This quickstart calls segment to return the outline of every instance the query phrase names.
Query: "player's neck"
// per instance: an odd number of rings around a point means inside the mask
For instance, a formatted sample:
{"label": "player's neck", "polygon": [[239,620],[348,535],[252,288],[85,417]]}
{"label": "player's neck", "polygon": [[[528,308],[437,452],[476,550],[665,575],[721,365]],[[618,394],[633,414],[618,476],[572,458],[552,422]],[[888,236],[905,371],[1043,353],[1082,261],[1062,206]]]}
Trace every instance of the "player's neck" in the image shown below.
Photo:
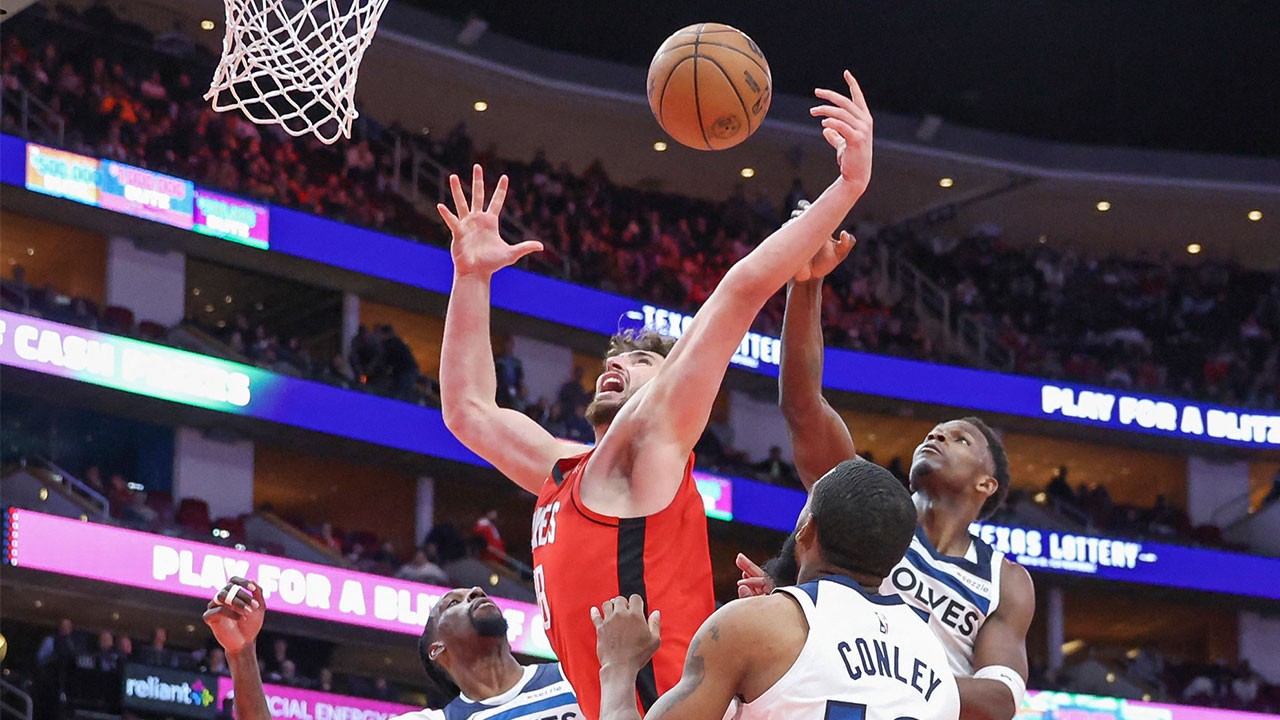
{"label": "player's neck", "polygon": [[602,424],[593,426],[595,441],[595,445],[599,445],[609,428],[611,424]]}
{"label": "player's neck", "polygon": [[454,674],[454,679],[462,693],[472,700],[482,701],[501,695],[512,689],[523,677],[524,669],[508,651],[484,655],[471,660]]}
{"label": "player's neck", "polygon": [[801,568],[797,576],[797,584],[803,584],[817,579],[834,575],[846,577],[855,581],[868,593],[877,594],[882,581],[864,573],[856,573],[825,562],[821,562],[813,566],[805,566]]}
{"label": "player's neck", "polygon": [[977,519],[972,512],[956,498],[941,497],[922,491],[913,494],[913,500],[917,508],[919,524],[932,545],[941,554],[958,557],[964,556],[970,545],[969,525]]}

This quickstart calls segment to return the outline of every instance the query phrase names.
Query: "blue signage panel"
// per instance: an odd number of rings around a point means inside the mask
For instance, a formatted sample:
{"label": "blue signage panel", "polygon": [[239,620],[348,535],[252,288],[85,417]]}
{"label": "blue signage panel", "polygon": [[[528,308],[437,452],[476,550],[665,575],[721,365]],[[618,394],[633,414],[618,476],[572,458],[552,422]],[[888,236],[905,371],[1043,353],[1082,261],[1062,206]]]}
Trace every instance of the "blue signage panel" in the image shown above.
{"label": "blue signage panel", "polygon": [[[439,410],[314,382],[161,346],[12,313],[0,310],[0,364],[216,411],[246,416],[414,453],[481,466],[488,466],[447,431]],[[977,523],[970,530],[1028,568],[1162,586],[1220,592],[1280,600],[1280,559],[1163,544]],[[699,473],[699,484],[711,516],[786,532],[792,531],[806,498],[804,492],[739,478],[725,478]]]}
{"label": "blue signage panel", "polygon": [[[1258,449],[1280,450],[1280,414],[1118,391],[1020,376],[835,349],[826,350],[825,388],[931,404],[1187,440]],[[449,293],[453,268],[448,251],[293,210],[271,207],[271,250],[438,293]],[[595,333],[610,334],[622,328],[647,326],[678,336],[687,328],[692,316],[636,300],[511,268],[495,275],[491,300],[496,308]],[[748,332],[733,360],[736,366],[768,376],[777,376],[781,350],[779,339]],[[25,143],[16,137],[0,136],[0,182],[26,185]],[[142,194],[142,200],[168,206],[176,194],[177,185]],[[184,200],[180,211],[191,212]]]}

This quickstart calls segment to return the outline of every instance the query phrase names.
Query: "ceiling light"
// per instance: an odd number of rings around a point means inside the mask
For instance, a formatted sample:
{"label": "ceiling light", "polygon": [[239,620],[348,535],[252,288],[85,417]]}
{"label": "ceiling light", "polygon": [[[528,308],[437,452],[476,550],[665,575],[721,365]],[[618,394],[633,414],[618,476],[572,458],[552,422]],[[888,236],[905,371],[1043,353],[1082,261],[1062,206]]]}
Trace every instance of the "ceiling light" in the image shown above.
{"label": "ceiling light", "polygon": [[662,141],[658,141],[653,144],[653,149],[657,152],[665,152],[668,148],[667,142]]}
{"label": "ceiling light", "polygon": [[121,618],[119,612],[112,612],[111,616],[113,621],[117,621]]}
{"label": "ceiling light", "polygon": [[28,256],[32,256],[36,253],[35,252],[34,248],[29,247],[28,249],[27,247],[27,252]]}
{"label": "ceiling light", "polygon": [[214,310],[214,306],[211,304],[207,304],[204,308],[205,312],[208,313],[212,313]]}
{"label": "ceiling light", "polygon": [[949,177],[942,177],[938,182],[939,186],[943,188],[951,188],[954,184],[954,180]]}
{"label": "ceiling light", "polygon": [[200,288],[196,287],[198,288],[193,288],[192,292],[194,296],[198,296],[202,293],[201,292]]}
{"label": "ceiling light", "polygon": [[473,105],[473,109],[477,112],[485,112],[489,107],[487,102],[482,100],[477,100]]}
{"label": "ceiling light", "polygon": [[740,172],[741,177],[746,178],[751,178],[755,176],[755,172],[754,168],[748,167],[743,167]]}
{"label": "ceiling light", "polygon": [[202,30],[209,31],[213,30],[215,28],[215,24],[213,20],[209,19],[205,19],[200,22],[200,27]]}
{"label": "ceiling light", "polygon": [[1038,239],[1039,244],[1046,244],[1048,240],[1047,236],[1045,235],[1040,235]]}
{"label": "ceiling light", "polygon": [[1186,248],[1187,253],[1194,255],[1201,253],[1203,249],[1201,244],[1197,243],[1190,243]]}
{"label": "ceiling light", "polygon": [[1062,651],[1064,655],[1071,655],[1079,651],[1085,647],[1085,641],[1078,639],[1065,642],[1062,646]]}
{"label": "ceiling light", "polygon": [[1247,219],[1253,222],[1257,222],[1261,220],[1264,214],[1259,210],[1252,210],[1247,213]]}
{"label": "ceiling light", "polygon": [[38,599],[34,601],[34,607],[39,608],[43,607],[43,603],[42,601]]}
{"label": "ceiling light", "polygon": [[1097,201],[1096,208],[1100,212],[1106,212],[1110,210],[1112,206],[1110,202],[1105,200]]}
{"label": "ceiling light", "polygon": [[232,303],[233,299],[232,295],[227,295],[224,297],[224,301],[227,305],[228,304]]}

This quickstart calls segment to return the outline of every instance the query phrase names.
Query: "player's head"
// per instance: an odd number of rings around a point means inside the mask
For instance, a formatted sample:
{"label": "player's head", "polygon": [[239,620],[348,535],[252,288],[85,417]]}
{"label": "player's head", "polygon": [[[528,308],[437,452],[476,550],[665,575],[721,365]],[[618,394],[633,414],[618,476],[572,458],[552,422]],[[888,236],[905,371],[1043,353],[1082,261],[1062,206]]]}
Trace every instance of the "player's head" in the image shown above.
{"label": "player's head", "polygon": [[675,344],[675,339],[651,330],[635,331],[628,330],[618,333],[611,338],[604,362],[605,371],[597,378],[595,395],[586,412],[586,418],[594,426],[608,425],[628,399],[655,376]]}
{"label": "player's head", "polygon": [[496,653],[511,653],[507,641],[508,624],[499,607],[479,587],[454,589],[445,594],[432,608],[418,642],[419,656],[430,682],[427,692],[431,707],[441,707],[460,693],[453,677],[460,669],[480,658]]}
{"label": "player's head", "polygon": [[1001,440],[985,422],[975,416],[942,423],[931,430],[914,452],[910,474],[911,490],[932,493],[958,494],[971,498],[974,504],[980,506],[976,513],[977,519],[985,519],[995,512],[1003,503],[1009,491],[1010,481],[1009,462]]}
{"label": "player's head", "polygon": [[794,537],[794,547],[800,582],[812,579],[821,567],[838,569],[860,581],[878,584],[904,556],[916,528],[917,512],[908,492],[890,472],[868,461],[855,459],[840,463],[815,483],[799,519]]}

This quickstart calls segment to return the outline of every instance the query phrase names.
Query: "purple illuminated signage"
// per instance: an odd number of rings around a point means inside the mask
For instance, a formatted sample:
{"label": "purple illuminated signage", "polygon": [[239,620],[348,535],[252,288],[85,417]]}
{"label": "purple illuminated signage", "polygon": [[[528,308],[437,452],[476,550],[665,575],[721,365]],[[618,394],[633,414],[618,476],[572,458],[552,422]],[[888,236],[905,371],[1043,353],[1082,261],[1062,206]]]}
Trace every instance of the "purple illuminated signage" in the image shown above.
{"label": "purple illuminated signage", "polygon": [[267,207],[196,187],[193,222],[193,229],[200,233],[265,250],[269,248],[269,211]]}
{"label": "purple illuminated signage", "polygon": [[[102,525],[15,508],[8,510],[5,562],[15,567],[32,569],[207,600],[233,576],[245,577],[261,585],[271,611],[416,636],[420,635],[431,606],[450,589]],[[544,630],[542,617],[536,605],[494,597],[510,624],[509,637],[513,650],[533,656],[554,657]]]}
{"label": "purple illuminated signage", "polygon": [[[274,720],[388,720],[399,715],[422,710],[418,707],[364,698],[354,697],[271,684],[264,684],[268,707]],[[217,689],[217,706],[222,708],[224,699],[235,697],[232,678],[223,676],[218,678]]]}

